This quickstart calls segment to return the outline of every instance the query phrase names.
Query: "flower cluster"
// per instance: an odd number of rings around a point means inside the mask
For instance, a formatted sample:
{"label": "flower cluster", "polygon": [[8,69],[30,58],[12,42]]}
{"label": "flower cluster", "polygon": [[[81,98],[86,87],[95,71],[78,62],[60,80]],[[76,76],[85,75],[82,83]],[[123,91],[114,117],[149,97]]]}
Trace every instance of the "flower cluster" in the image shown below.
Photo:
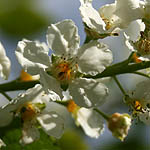
{"label": "flower cluster", "polygon": [[[77,27],[73,21],[69,19],[64,20],[49,26],[46,35],[47,43],[38,41],[33,41],[26,39],[19,41],[15,52],[18,61],[23,69],[19,78],[12,83],[23,86],[29,85],[23,89],[27,90],[11,100],[8,95],[4,91],[0,89],[3,93],[10,101],[8,104],[0,107],[0,127],[9,126],[15,118],[19,118],[21,123],[22,135],[19,142],[23,145],[31,143],[40,138],[40,134],[39,129],[41,129],[49,136],[60,138],[64,131],[65,125],[64,115],[48,107],[54,103],[64,106],[71,115],[74,120],[76,125],[81,127],[84,130],[85,134],[93,138],[97,138],[103,133],[104,127],[104,119],[107,121],[108,127],[114,136],[122,141],[127,135],[131,125],[131,119],[137,119],[150,126],[150,81],[144,81],[138,84],[135,90],[130,94],[126,93],[117,79],[115,75],[126,73],[135,73],[143,75],[140,71],[140,73],[134,72],[141,69],[142,69],[144,63],[146,69],[150,64],[150,36],[150,1],[148,0],[143,1],[139,0],[117,0],[113,3],[104,5],[97,11],[92,4],[92,0],[80,0],[80,5],[79,9],[84,26],[86,37],[85,42],[81,45]],[[115,80],[125,97],[125,103],[129,106],[132,111],[131,116],[125,113],[124,114],[116,113],[109,116],[97,109],[105,102],[109,92],[108,88],[106,84],[109,79],[104,77],[111,77]],[[119,36],[120,31],[123,31],[127,48],[131,50],[131,54],[128,59],[120,63],[112,65],[113,55],[108,45],[102,42],[101,39],[110,36]],[[1,43],[0,44],[0,76],[4,79],[8,79],[10,71],[10,62]],[[132,34],[124,30],[130,26],[136,20],[135,34]],[[6,146],[0,138],[0,146]],[[18,85],[16,90],[20,90]],[[144,76],[149,77],[146,73]]]}

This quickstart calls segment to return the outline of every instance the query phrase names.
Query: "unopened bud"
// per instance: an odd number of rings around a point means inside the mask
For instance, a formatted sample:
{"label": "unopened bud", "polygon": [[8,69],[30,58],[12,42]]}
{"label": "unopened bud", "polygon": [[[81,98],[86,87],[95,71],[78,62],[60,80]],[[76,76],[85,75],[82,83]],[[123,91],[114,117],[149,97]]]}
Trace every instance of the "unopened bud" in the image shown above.
{"label": "unopened bud", "polygon": [[128,132],[129,128],[130,130],[131,122],[131,117],[127,114],[123,114],[116,113],[112,114],[112,115],[108,121],[108,127],[110,131],[111,131],[113,136],[114,136],[122,141],[123,141],[126,136],[127,136]]}

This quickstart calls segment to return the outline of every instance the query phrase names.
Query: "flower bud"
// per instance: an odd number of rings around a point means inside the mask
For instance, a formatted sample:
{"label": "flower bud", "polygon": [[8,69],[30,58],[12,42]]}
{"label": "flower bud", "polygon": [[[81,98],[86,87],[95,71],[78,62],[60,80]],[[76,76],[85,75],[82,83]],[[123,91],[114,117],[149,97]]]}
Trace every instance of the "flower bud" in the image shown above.
{"label": "flower bud", "polygon": [[109,130],[113,133],[111,134],[116,137],[122,141],[123,141],[126,136],[127,136],[128,132],[129,128],[130,130],[131,122],[131,117],[127,114],[123,114],[116,113],[112,114],[112,115],[108,121],[108,126]]}

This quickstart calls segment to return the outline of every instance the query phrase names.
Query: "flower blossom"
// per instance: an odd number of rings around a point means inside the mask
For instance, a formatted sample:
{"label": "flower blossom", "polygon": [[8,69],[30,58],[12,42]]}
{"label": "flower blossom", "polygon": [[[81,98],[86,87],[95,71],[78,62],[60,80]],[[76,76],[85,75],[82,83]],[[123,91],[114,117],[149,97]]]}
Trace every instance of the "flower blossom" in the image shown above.
{"label": "flower blossom", "polygon": [[45,132],[47,134],[50,136],[54,136],[54,137],[58,138],[62,135],[64,127],[64,122],[62,117],[55,112],[47,109],[47,104],[50,98],[50,96],[55,96],[53,95],[49,95],[49,96],[45,94],[42,87],[39,84],[34,87],[30,89],[28,89],[25,93],[21,94],[16,98],[9,103],[4,106],[3,105],[0,109],[0,118],[1,116],[0,125],[2,127],[8,125],[12,121],[14,117],[20,117],[23,123],[22,136],[20,140],[20,143],[24,145],[24,144],[28,144],[32,142],[40,137],[40,134],[36,126],[38,123]]}
{"label": "flower blossom", "polygon": [[119,30],[128,27],[129,24],[133,21],[138,19],[142,17],[143,13],[142,5],[143,3],[138,0],[116,0],[115,3],[103,5],[99,10],[99,11],[93,8],[92,3],[93,0],[80,0],[81,5],[79,9],[80,9],[81,16],[84,24],[85,24],[85,30],[88,36],[89,33],[89,36],[97,38],[105,38],[106,36],[117,35],[118,35]]}
{"label": "flower blossom", "polygon": [[10,71],[11,63],[9,59],[6,55],[5,50],[2,44],[0,42],[0,76],[5,79],[8,79],[8,77],[10,73]]}
{"label": "flower blossom", "polygon": [[[79,47],[79,37],[77,28],[72,20],[65,20],[64,21],[54,24],[48,27],[48,31],[46,37],[47,37],[48,47],[45,43],[42,43],[35,41],[24,40],[19,42],[17,47],[16,54],[18,60],[25,70],[32,75],[40,74],[40,81],[44,88],[46,92],[53,91],[59,95],[62,100],[63,98],[62,92],[68,90],[70,94],[75,101],[79,106],[88,107],[96,106],[102,103],[107,95],[108,91],[107,87],[102,83],[96,80],[92,79],[82,78],[82,74],[88,74],[95,75],[102,72],[112,61],[112,54],[107,45],[99,42],[100,41],[93,41],[83,45],[83,46]],[[49,53],[48,45],[51,50],[54,52],[51,56],[48,55]]]}
{"label": "flower blossom", "polygon": [[104,123],[100,115],[95,111],[92,108],[88,109],[83,107],[79,107],[79,106],[75,104],[73,100],[70,100],[68,103],[67,107],[68,111],[72,113],[72,115],[75,120],[77,126],[81,126],[83,129],[86,135],[88,135],[88,136],[93,138],[97,138],[103,133],[104,129]]}
{"label": "flower blossom", "polygon": [[134,22],[132,29],[132,31],[129,31],[131,30],[125,32],[124,34],[125,40],[125,44],[129,50],[131,50],[133,52],[138,53],[136,54],[140,57],[138,59],[142,61],[148,61],[150,58],[150,31],[147,31],[145,27],[145,25],[141,20],[137,20],[136,25]]}
{"label": "flower blossom", "polygon": [[141,19],[143,15],[143,2],[139,0],[115,0],[115,2],[111,4],[107,4],[103,6],[99,9],[99,12],[101,17],[104,21],[106,25],[106,29],[113,29],[117,27],[122,29],[128,27],[129,24],[133,21],[138,20],[136,19]]}
{"label": "flower blossom", "polygon": [[105,22],[97,10],[93,8],[92,3],[93,0],[80,0],[81,5],[80,8],[79,8],[83,23],[84,23],[85,27],[85,31],[87,35],[88,36],[93,39],[97,39],[101,38],[100,39],[104,38],[108,36],[114,35],[118,35],[118,30],[111,29],[107,30],[107,28]]}
{"label": "flower blossom", "polygon": [[[148,0],[143,0],[145,1],[141,1],[141,9],[142,11],[140,12],[141,14],[139,18],[140,19],[143,21],[140,23],[140,27],[141,26],[138,31],[136,27],[134,28],[132,34],[133,32],[133,35],[130,33],[129,32],[125,33],[125,41],[126,45],[130,50],[135,51],[140,55],[140,56],[139,60],[140,59],[143,61],[149,61],[150,57],[150,29],[149,31],[150,24],[150,20],[149,22],[150,16],[150,1]],[[135,37],[136,34],[136,39]]]}
{"label": "flower blossom", "polygon": [[128,104],[132,111],[132,114],[133,118],[136,118],[140,120],[146,124],[146,125],[150,125],[150,88],[149,84],[150,86],[150,81],[148,80],[149,81],[145,80],[147,81],[143,81],[137,84],[135,91],[133,91],[131,95],[128,95],[130,96],[126,98],[126,103]]}

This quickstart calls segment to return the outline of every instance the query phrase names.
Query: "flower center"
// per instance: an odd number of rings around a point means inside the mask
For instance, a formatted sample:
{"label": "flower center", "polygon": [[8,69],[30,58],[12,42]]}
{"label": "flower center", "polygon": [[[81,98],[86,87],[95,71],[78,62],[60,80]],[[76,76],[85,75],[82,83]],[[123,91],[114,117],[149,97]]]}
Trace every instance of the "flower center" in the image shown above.
{"label": "flower center", "polygon": [[144,56],[145,55],[149,55],[150,53],[150,43],[149,34],[148,37],[143,33],[145,32],[141,32],[141,36],[139,40],[134,43],[136,48],[137,48],[137,49],[139,53],[140,54]]}
{"label": "flower center", "polygon": [[55,60],[55,63],[54,61],[51,69],[52,74],[57,80],[63,84],[68,84],[68,82],[72,81],[75,77],[76,73],[78,70],[78,66],[76,61],[74,60],[76,59],[71,57],[71,59],[69,56],[67,57],[62,56],[62,57],[57,58],[57,60]]}
{"label": "flower center", "polygon": [[106,25],[105,27],[107,31],[108,30],[112,27],[113,23],[113,20],[109,21],[111,20],[104,18],[102,18]]}
{"label": "flower center", "polygon": [[134,62],[137,63],[141,63],[142,61],[142,59],[141,61],[135,52],[132,57]]}
{"label": "flower center", "polygon": [[135,111],[143,112],[143,109],[141,103],[137,100],[135,100],[134,103],[134,107]]}
{"label": "flower center", "polygon": [[20,108],[20,110],[21,118],[23,122],[31,120],[35,117],[38,112],[37,111],[37,110],[34,105],[30,103],[26,103],[25,105]]}

